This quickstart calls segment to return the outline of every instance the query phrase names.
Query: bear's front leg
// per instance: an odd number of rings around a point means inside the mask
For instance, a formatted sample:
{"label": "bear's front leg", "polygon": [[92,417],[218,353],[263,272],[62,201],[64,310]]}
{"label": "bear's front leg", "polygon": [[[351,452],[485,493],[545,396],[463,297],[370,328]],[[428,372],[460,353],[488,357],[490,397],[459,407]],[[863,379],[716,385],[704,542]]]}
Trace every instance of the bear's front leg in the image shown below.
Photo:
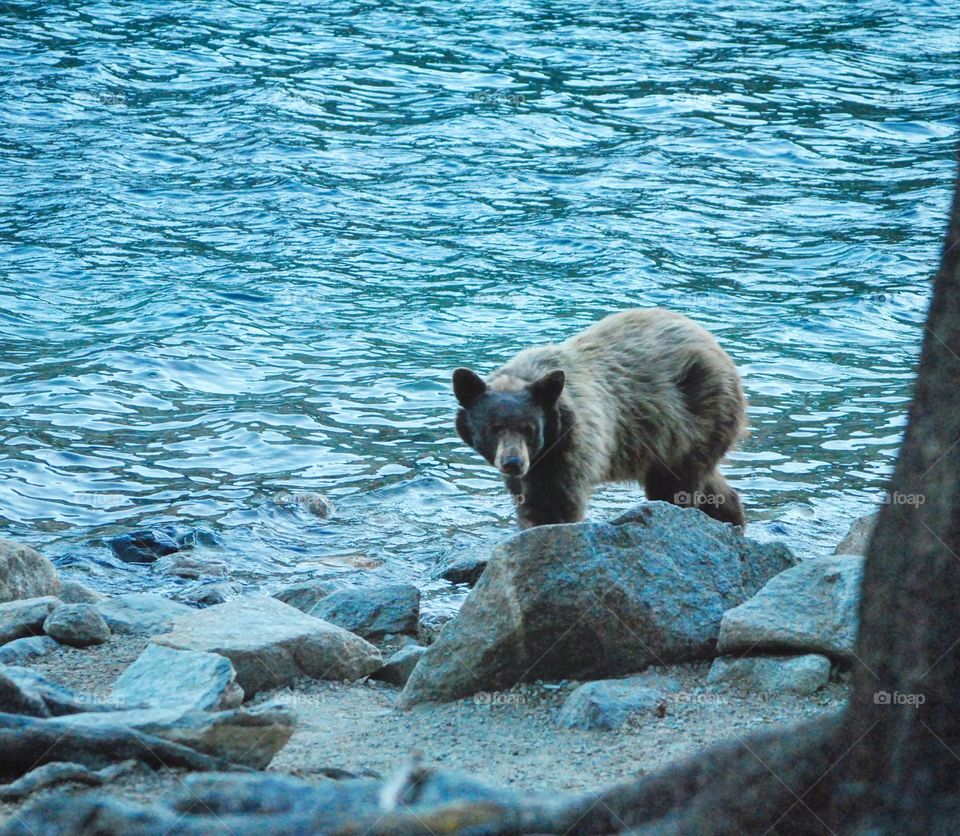
{"label": "bear's front leg", "polygon": [[507,481],[508,488],[513,496],[517,512],[518,523],[522,529],[543,525],[579,522],[584,518],[590,489],[573,483],[562,484],[558,481],[541,479],[523,478],[512,478]]}

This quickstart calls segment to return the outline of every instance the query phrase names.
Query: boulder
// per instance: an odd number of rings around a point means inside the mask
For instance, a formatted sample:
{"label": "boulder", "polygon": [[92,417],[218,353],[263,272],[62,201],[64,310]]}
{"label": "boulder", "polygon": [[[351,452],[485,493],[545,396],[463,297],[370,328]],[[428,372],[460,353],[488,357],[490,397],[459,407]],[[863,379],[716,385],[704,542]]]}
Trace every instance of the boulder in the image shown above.
{"label": "boulder", "polygon": [[328,621],[365,638],[377,638],[389,634],[416,634],[419,623],[420,593],[415,586],[408,584],[394,584],[380,587],[343,589],[325,597],[309,610],[310,615]]}
{"label": "boulder", "polygon": [[827,657],[816,653],[795,656],[719,657],[713,663],[707,678],[707,683],[733,686],[750,692],[776,695],[787,693],[806,695],[814,693],[829,682],[831,663]]}
{"label": "boulder", "polygon": [[212,652],[228,657],[236,670],[237,682],[248,698],[260,691],[288,685],[295,677],[306,676],[318,679],[354,680],[368,675],[382,666],[382,657],[378,649],[361,638],[339,627],[308,615],[273,598],[265,596],[248,596],[201,610],[196,610],[178,619],[172,631],[153,639],[156,643],[175,648]]}
{"label": "boulder", "polygon": [[381,668],[373,673],[372,677],[392,684],[401,686],[405,684],[422,655],[426,652],[426,648],[416,644],[411,644],[400,648],[387,660]]}
{"label": "boulder", "polygon": [[314,579],[290,585],[276,592],[273,597],[304,612],[309,612],[319,601],[341,588],[331,581]]}
{"label": "boulder", "polygon": [[721,625],[718,647],[720,653],[741,655],[753,652],[789,650],[795,652],[820,654],[850,662],[854,659],[854,646],[858,625],[859,599],[864,558],[856,555],[834,555],[810,559],[774,577],[751,599],[725,613]]}
{"label": "boulder", "polygon": [[98,611],[113,632],[119,634],[155,635],[169,631],[178,617],[195,612],[193,608],[152,593],[127,593],[107,600],[96,605]]}
{"label": "boulder", "polygon": [[126,706],[144,706],[154,708],[188,708],[196,710],[216,710],[238,707],[243,700],[243,692],[235,683],[236,674],[229,658],[215,653],[176,649],[151,643],[121,675],[113,685],[113,695],[116,702]]}
{"label": "boulder", "polygon": [[865,556],[874,527],[880,512],[875,512],[863,516],[855,520],[850,527],[847,533],[837,546],[834,554],[853,554]]}
{"label": "boulder", "polygon": [[42,634],[44,622],[48,615],[62,603],[57,598],[50,596],[15,600],[0,604],[0,645],[23,637]]}
{"label": "boulder", "polygon": [[558,723],[565,728],[588,730],[613,730],[622,727],[630,717],[645,714],[652,714],[667,701],[669,693],[679,689],[679,684],[671,679],[654,675],[642,675],[620,679],[592,681],[579,686],[567,697],[558,715]]}
{"label": "boulder", "polygon": [[60,646],[58,642],[47,636],[31,636],[18,639],[0,646],[0,665],[19,665],[26,661],[46,655]]}
{"label": "boulder", "polygon": [[166,555],[197,546],[214,547],[221,545],[213,532],[199,529],[192,529],[171,525],[166,525],[154,528],[138,530],[108,539],[105,543],[121,561],[131,563],[151,563]]}
{"label": "boulder", "polygon": [[438,576],[443,579],[453,584],[464,584],[472,588],[476,584],[488,564],[487,560],[478,556],[473,556],[458,560],[442,569]]}
{"label": "boulder", "polygon": [[0,603],[23,599],[57,595],[60,590],[60,580],[56,569],[48,559],[30,547],[9,540],[0,540]]}
{"label": "boulder", "polygon": [[260,769],[264,769],[292,735],[295,723],[293,714],[284,706],[264,705],[248,711],[241,709],[216,712],[185,711],[181,708],[152,708],[68,715],[49,720],[52,728],[66,731],[80,727],[100,730],[124,728],[186,746],[198,752],[220,758],[230,763]]}
{"label": "boulder", "polygon": [[60,592],[57,597],[64,603],[88,603],[95,604],[100,602],[106,600],[107,596],[99,592],[89,588],[79,582],[71,580],[62,580]]}
{"label": "boulder", "polygon": [[746,538],[737,527],[715,521],[699,511],[657,501],[640,505],[607,522],[545,526],[529,529],[498,545],[484,573],[465,601],[456,619],[445,626],[414,670],[400,697],[402,707],[426,700],[450,700],[480,691],[502,690],[524,680],[592,679],[633,673],[650,665],[713,658],[722,614],[751,596],[772,576],[797,563],[787,547],[777,543],[761,544]]}
{"label": "boulder", "polygon": [[93,605],[88,603],[79,603],[75,604],[63,604],[52,611],[43,623],[43,629],[46,634],[62,644],[80,648],[106,643],[111,637],[111,632],[107,624]]}

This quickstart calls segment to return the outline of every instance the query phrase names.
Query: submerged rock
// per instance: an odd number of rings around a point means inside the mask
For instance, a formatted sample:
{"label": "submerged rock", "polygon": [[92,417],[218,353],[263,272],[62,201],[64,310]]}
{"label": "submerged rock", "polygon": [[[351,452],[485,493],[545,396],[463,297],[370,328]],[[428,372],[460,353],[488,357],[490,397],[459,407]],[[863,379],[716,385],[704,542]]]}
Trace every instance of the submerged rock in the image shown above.
{"label": "submerged rock", "polygon": [[238,683],[248,698],[261,691],[284,686],[301,676],[323,679],[354,680],[371,674],[383,664],[380,651],[363,639],[337,626],[308,615],[273,598],[265,596],[248,596],[201,610],[195,610],[177,620],[172,632],[153,638],[156,643],[174,648],[212,652],[228,657],[234,665]]}
{"label": "submerged rock", "polygon": [[211,532],[198,529],[185,529],[171,524],[154,528],[138,530],[111,538],[105,542],[117,558],[124,562],[133,563],[152,563],[161,557],[175,553],[183,549],[199,546],[215,547],[220,545],[215,535]]}
{"label": "submerged rock", "polygon": [[834,555],[810,559],[774,577],[751,599],[725,613],[721,625],[718,648],[721,654],[786,650],[821,654],[852,662],[859,617],[859,600],[864,558],[856,555]]}
{"label": "submerged rock", "polygon": [[238,707],[242,701],[244,692],[235,684],[236,673],[229,659],[219,654],[192,650],[178,650],[151,642],[113,685],[114,701],[127,706],[145,706],[155,708],[188,708],[198,710],[214,710]]}
{"label": "submerged rock", "polygon": [[665,677],[642,674],[636,677],[588,682],[578,687],[568,696],[558,715],[559,724],[567,728],[587,730],[612,730],[622,727],[630,717],[642,714],[652,714],[667,701],[670,692],[678,690],[679,686],[677,682]]}
{"label": "submerged rock", "polygon": [[834,554],[853,554],[865,556],[869,545],[870,538],[879,516],[879,511],[863,516],[855,520],[850,527],[847,533],[837,546]]}
{"label": "submerged rock", "polygon": [[43,625],[48,615],[61,605],[60,599],[50,596],[17,600],[0,604],[0,645],[14,640],[33,635],[41,635],[43,631]]}
{"label": "submerged rock", "polygon": [[719,657],[713,663],[707,678],[707,683],[730,685],[752,692],[776,695],[786,693],[805,695],[812,694],[828,683],[832,664],[827,657],[815,653],[797,656],[764,656],[737,658],[733,657]]}
{"label": "submerged rock", "polygon": [[415,586],[408,584],[394,584],[380,587],[344,589],[333,593],[323,598],[309,610],[309,614],[328,621],[365,638],[377,638],[389,634],[416,634],[419,622],[420,592]]}
{"label": "submerged rock", "polygon": [[484,690],[503,690],[522,680],[586,679],[632,673],[646,666],[714,657],[722,614],[754,594],[769,578],[797,562],[783,544],[761,544],[745,538],[738,528],[714,520],[699,511],[656,502],[640,505],[606,523],[582,523],[529,528],[496,547],[489,565],[464,603],[457,618],[446,625],[413,672],[399,700],[404,707],[426,700],[450,700]]}
{"label": "submerged rock", "polygon": [[178,617],[195,612],[193,608],[152,593],[127,593],[104,601],[96,605],[98,611],[113,632],[120,634],[155,635],[168,631]]}
{"label": "submerged rock", "polygon": [[56,569],[48,559],[30,547],[11,541],[0,539],[0,603],[23,599],[57,595],[60,591],[61,583]]}
{"label": "submerged rock", "polygon": [[111,632],[106,622],[92,604],[85,603],[64,604],[54,609],[47,617],[43,624],[44,632],[60,643],[79,648],[105,643],[111,638]]}

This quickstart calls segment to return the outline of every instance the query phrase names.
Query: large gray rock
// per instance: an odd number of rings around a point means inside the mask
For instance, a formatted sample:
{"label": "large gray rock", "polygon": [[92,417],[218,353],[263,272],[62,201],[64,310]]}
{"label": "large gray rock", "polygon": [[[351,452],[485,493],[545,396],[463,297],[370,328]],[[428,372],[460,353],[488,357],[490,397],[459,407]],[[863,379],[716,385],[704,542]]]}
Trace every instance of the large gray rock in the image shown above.
{"label": "large gray rock", "polygon": [[50,561],[32,548],[7,540],[0,540],[0,603],[22,599],[57,595],[60,590],[60,580],[56,569]]}
{"label": "large gray rock", "polygon": [[323,598],[309,610],[309,614],[328,621],[365,638],[375,638],[390,634],[417,634],[419,621],[420,592],[415,586],[408,584],[393,584],[380,587],[344,589],[333,593]]}
{"label": "large gray rock", "polygon": [[178,708],[159,708],[76,714],[51,719],[52,728],[67,730],[73,728],[103,729],[126,728],[186,746],[199,752],[221,758],[231,763],[259,769],[265,768],[293,734],[295,723],[293,714],[284,706],[264,705],[248,711],[240,709],[217,712],[188,711]]}
{"label": "large gray rock", "polygon": [[879,512],[875,512],[856,519],[850,527],[847,533],[837,546],[834,554],[854,554],[865,556],[869,545],[869,541],[878,518]]}
{"label": "large gray rock", "polygon": [[751,599],[725,613],[721,625],[718,647],[719,653],[740,655],[751,652],[792,650],[807,653],[817,653],[848,661],[854,660],[854,646],[858,625],[859,600],[864,559],[856,555],[832,555],[808,560],[774,577]]}
{"label": "large gray rock", "polygon": [[802,695],[812,694],[828,683],[831,669],[831,661],[826,657],[817,653],[794,656],[720,657],[713,662],[707,678],[707,683],[733,686],[750,692],[777,695],[787,693]]}
{"label": "large gray rock", "polygon": [[457,618],[448,624],[417,665],[400,698],[404,707],[425,700],[448,700],[485,690],[501,690],[525,679],[587,679],[631,673],[650,665],[713,657],[722,614],[751,596],[766,580],[797,561],[783,544],[761,544],[745,538],[736,527],[715,521],[698,511],[657,502],[640,505],[608,522],[545,526],[526,530],[499,545],[477,585],[468,596]]}
{"label": "large gray rock", "polygon": [[44,622],[50,613],[60,605],[59,599],[51,596],[16,600],[0,604],[0,645],[23,637],[42,634]]}
{"label": "large gray rock", "polygon": [[121,675],[113,685],[113,695],[116,702],[126,706],[144,706],[156,708],[189,708],[197,710],[216,710],[239,706],[243,698],[243,692],[235,683],[236,674],[230,660],[220,654],[188,650],[179,650],[151,643]]}
{"label": "large gray rock", "polygon": [[390,656],[383,666],[373,674],[374,678],[393,684],[403,686],[409,678],[420,659],[426,651],[426,648],[416,644],[412,644],[402,647]]}
{"label": "large gray rock", "polygon": [[60,647],[59,643],[47,636],[29,636],[12,641],[0,646],[0,664],[7,665],[19,665],[26,661],[43,656]]}
{"label": "large gray rock", "polygon": [[113,632],[119,634],[155,635],[169,631],[178,617],[195,612],[193,608],[152,593],[127,593],[101,602],[96,605],[98,611]]}
{"label": "large gray rock", "polygon": [[611,730],[621,728],[630,717],[645,714],[652,714],[666,702],[670,693],[679,689],[679,683],[668,678],[642,674],[638,676],[620,679],[592,681],[579,686],[566,699],[558,715],[558,722],[562,727],[586,730]]}
{"label": "large gray rock", "polygon": [[43,629],[46,634],[62,644],[82,648],[105,643],[111,638],[111,632],[107,624],[93,605],[88,603],[79,603],[75,604],[63,604],[52,611],[43,623]]}
{"label": "large gray rock", "polygon": [[248,698],[260,691],[287,685],[296,677],[307,676],[318,679],[357,679],[370,674],[382,665],[382,657],[378,649],[361,638],[339,627],[308,615],[273,598],[265,596],[249,596],[190,613],[178,619],[172,632],[153,638],[155,642],[169,647],[218,653],[230,659],[236,671],[238,683]]}

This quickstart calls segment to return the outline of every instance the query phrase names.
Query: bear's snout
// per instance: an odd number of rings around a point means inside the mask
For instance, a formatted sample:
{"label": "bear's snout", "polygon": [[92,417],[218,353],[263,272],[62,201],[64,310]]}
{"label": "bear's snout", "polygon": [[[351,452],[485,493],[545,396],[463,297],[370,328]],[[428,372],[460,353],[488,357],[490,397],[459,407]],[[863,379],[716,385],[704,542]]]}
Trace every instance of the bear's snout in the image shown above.
{"label": "bear's snout", "polygon": [[526,474],[529,467],[529,455],[526,447],[526,443],[522,436],[511,436],[501,439],[498,443],[494,462],[495,466],[505,475],[513,477],[521,477]]}

